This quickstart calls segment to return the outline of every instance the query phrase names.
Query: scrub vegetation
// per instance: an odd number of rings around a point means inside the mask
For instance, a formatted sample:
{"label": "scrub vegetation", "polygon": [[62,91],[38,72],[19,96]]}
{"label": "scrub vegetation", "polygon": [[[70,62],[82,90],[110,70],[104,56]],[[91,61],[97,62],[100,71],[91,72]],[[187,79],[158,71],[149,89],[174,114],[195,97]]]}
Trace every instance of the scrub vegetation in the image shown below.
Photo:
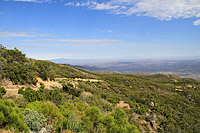
{"label": "scrub vegetation", "polygon": [[[7,130],[17,132],[28,131],[38,132],[44,128],[47,132],[70,132],[109,133],[117,133],[160,132],[200,132],[200,82],[192,79],[181,78],[176,76],[159,74],[150,75],[134,74],[102,74],[89,72],[63,64],[57,64],[47,61],[38,60],[27,58],[22,52],[15,48],[10,50],[0,45],[0,126],[0,132]],[[26,85],[27,87],[18,88],[18,94],[11,96],[6,96],[6,85],[1,84],[2,80],[7,80],[16,85]],[[62,86],[61,88],[55,87],[48,89],[42,83],[38,89],[31,88],[38,83],[37,76],[46,81],[52,80],[60,83]],[[119,102],[130,106],[118,106]]]}

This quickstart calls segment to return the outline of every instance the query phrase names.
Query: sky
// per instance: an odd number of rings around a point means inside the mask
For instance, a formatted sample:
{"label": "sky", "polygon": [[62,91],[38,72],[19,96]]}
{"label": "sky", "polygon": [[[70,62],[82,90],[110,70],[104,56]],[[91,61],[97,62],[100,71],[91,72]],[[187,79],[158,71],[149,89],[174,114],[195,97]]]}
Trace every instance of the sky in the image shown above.
{"label": "sky", "polygon": [[105,59],[150,58],[159,58],[195,56],[200,56],[200,0],[0,0],[0,44],[1,44],[10,49],[16,47],[23,52],[29,57],[39,59],[54,59],[58,58],[79,59]]}

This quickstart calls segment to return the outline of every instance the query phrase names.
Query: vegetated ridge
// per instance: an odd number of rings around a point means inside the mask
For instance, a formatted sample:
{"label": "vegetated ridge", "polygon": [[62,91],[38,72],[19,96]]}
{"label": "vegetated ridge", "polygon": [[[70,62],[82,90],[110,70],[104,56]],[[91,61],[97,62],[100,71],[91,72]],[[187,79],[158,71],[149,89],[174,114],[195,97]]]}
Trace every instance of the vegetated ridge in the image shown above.
{"label": "vegetated ridge", "polygon": [[[17,49],[8,50],[0,44],[0,128],[0,132],[7,130],[18,132],[27,131],[32,131],[37,132],[41,131],[56,132],[97,132],[101,133],[106,132],[116,133],[147,132],[200,132],[200,82],[193,79],[181,78],[177,76],[158,74],[109,74],[93,73],[66,65],[53,63],[49,61],[44,61],[27,58],[22,52]],[[11,90],[18,90],[13,93],[6,93]]]}

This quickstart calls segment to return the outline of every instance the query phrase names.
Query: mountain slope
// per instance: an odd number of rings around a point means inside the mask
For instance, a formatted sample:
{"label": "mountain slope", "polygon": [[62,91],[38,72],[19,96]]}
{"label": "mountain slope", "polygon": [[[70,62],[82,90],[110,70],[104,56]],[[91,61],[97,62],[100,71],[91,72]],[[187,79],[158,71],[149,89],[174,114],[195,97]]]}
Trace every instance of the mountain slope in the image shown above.
{"label": "mountain slope", "polygon": [[[23,84],[31,87],[38,82],[38,77],[48,82],[50,80],[54,80],[63,86],[59,87],[52,86],[52,89],[47,89],[42,84],[37,90],[33,90],[30,88],[20,88],[18,92],[22,100],[20,102],[11,96],[9,97],[4,96],[4,99],[12,99],[18,107],[23,109],[30,108],[35,110],[38,112],[43,114],[56,130],[65,130],[77,132],[83,131],[96,132],[128,132],[132,131],[137,132],[137,129],[134,125],[138,127],[141,132],[200,132],[200,101],[200,82],[192,79],[181,78],[176,76],[159,74],[149,75],[151,74],[102,74],[89,72],[69,66],[60,64],[56,64],[48,61],[43,61],[25,58],[25,55],[16,49],[12,50],[8,50],[1,45],[0,66],[1,75],[0,80],[11,80],[15,85]],[[45,108],[55,108],[57,111],[54,116],[58,115],[60,120],[61,121],[55,121],[53,116],[40,109],[39,105]],[[70,123],[77,123],[76,128],[68,128],[71,127]],[[117,106],[125,107],[122,110],[118,110]],[[81,116],[81,121],[76,118]],[[123,124],[127,125],[123,129]],[[109,125],[110,122],[114,125]],[[45,103],[49,101],[51,103]],[[78,126],[80,123],[81,127]]]}

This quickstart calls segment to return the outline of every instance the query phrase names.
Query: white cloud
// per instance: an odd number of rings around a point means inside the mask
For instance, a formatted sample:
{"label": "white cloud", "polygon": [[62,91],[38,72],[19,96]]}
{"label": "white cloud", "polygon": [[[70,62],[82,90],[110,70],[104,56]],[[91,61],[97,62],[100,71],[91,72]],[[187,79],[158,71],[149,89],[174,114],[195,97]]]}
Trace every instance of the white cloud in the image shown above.
{"label": "white cloud", "polygon": [[194,20],[194,25],[197,25],[195,26],[200,25],[200,19],[195,21]]}
{"label": "white cloud", "polygon": [[71,6],[69,5],[74,6],[74,3],[72,2],[70,2],[63,5],[67,6]]}
{"label": "white cloud", "polygon": [[15,1],[28,2],[36,2],[38,0],[13,0]]}
{"label": "white cloud", "polygon": [[114,6],[109,3],[95,3],[92,9],[101,10],[110,10],[115,9],[120,7],[118,5]]}
{"label": "white cloud", "polygon": [[100,30],[97,29],[96,31],[104,33],[112,33],[113,31],[109,29],[109,30],[102,29]]}
{"label": "white cloud", "polygon": [[[76,2],[68,0],[3,0],[6,1],[26,2],[43,3],[61,2],[70,1],[67,3],[63,5],[67,6],[84,7],[85,7],[91,10],[105,10],[112,14],[118,14],[130,16],[131,15],[143,16],[147,16],[157,18],[161,20],[170,20],[174,18],[178,19],[179,18],[191,18],[193,17],[200,18],[200,0],[109,0],[105,2],[99,2],[96,0],[85,0],[85,2]],[[199,25],[198,20],[194,22],[194,25]]]}
{"label": "white cloud", "polygon": [[98,43],[113,42],[117,42],[120,40],[116,40],[104,39],[48,39],[49,41],[64,42],[68,42],[83,43]]}
{"label": "white cloud", "polygon": [[28,40],[21,40],[22,45],[23,44],[30,45],[40,44],[42,45],[47,44],[47,46],[51,44],[52,45],[69,46],[108,46],[121,45],[126,46],[124,45],[129,45],[131,44],[132,46],[132,43],[123,42],[122,40],[103,39],[30,39]]}
{"label": "white cloud", "polygon": [[101,46],[114,46],[118,45],[125,46],[145,46],[158,47],[162,45],[158,44],[152,44],[148,43],[146,44],[130,42],[126,42],[121,40],[103,39],[32,39],[30,40],[21,40],[21,44],[23,44],[27,46],[47,46],[52,45],[69,46]]}
{"label": "white cloud", "polygon": [[55,53],[55,51],[52,55],[52,53],[50,54],[47,52],[41,53],[43,54],[39,53],[32,53],[30,52],[26,54],[27,56],[27,57],[35,59],[49,60],[50,59],[65,58],[75,59],[81,56],[82,55],[78,55],[77,53],[65,53],[67,52],[63,53]]}
{"label": "white cloud", "polygon": [[10,31],[0,31],[0,37],[35,37],[35,35],[29,34],[25,32],[19,31],[12,31],[14,32]]}
{"label": "white cloud", "polygon": [[23,42],[37,43],[42,42],[59,42],[74,43],[80,43],[78,44],[86,43],[90,44],[92,43],[97,44],[102,43],[100,44],[109,43],[119,42],[120,40],[103,39],[41,39],[39,40],[23,40]]}
{"label": "white cloud", "polygon": [[119,6],[117,5],[113,5],[109,2],[105,3],[100,3],[93,1],[89,2],[89,1],[84,3],[78,2],[70,2],[63,5],[67,5],[66,6],[70,5],[78,7],[81,6],[83,7],[87,7],[91,9],[100,10],[110,10],[119,8]]}
{"label": "white cloud", "polygon": [[[110,13],[115,14],[121,14],[131,16],[129,15],[146,16],[157,18],[161,20],[170,20],[174,18],[178,19],[179,18],[189,18],[196,17],[196,18],[200,17],[200,0],[111,0],[107,2],[101,2],[91,1],[91,0],[87,2],[70,2],[72,3],[67,5],[80,6],[87,7],[87,8],[95,10],[108,10]],[[194,22],[194,25],[198,24],[198,20]]]}
{"label": "white cloud", "polygon": [[48,36],[48,34],[41,34],[31,33],[23,31],[0,31],[0,37],[4,37],[2,38],[9,37],[41,37]]}
{"label": "white cloud", "polygon": [[200,11],[200,1],[198,0],[161,0],[163,1],[157,0],[144,0],[137,3],[132,7],[128,9],[124,14],[131,15],[135,13],[138,15],[142,15],[146,16],[155,17],[161,20],[170,20],[173,18],[188,18],[197,16]]}
{"label": "white cloud", "polygon": [[40,3],[50,3],[54,1],[55,0],[5,0],[3,1],[8,1],[21,2],[27,2]]}

